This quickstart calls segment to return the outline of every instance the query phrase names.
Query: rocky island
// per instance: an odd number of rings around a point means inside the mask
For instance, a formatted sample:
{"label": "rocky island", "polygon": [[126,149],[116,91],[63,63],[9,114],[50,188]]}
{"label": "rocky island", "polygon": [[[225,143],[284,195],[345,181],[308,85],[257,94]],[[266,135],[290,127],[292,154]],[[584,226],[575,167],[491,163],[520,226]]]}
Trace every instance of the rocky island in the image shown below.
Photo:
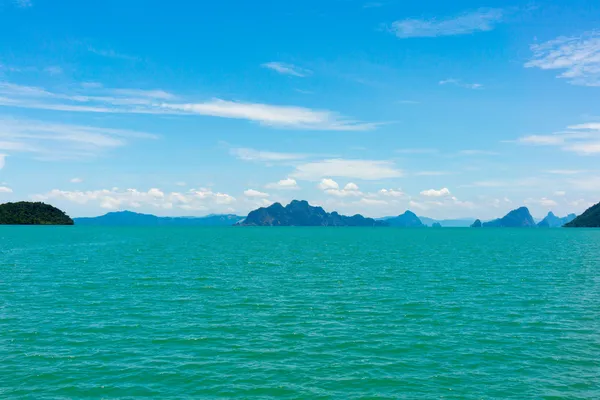
{"label": "rocky island", "polygon": [[481,220],[478,219],[469,227],[474,228],[482,228],[482,224]]}
{"label": "rocky island", "polygon": [[249,213],[246,219],[238,224],[240,226],[338,226],[367,227],[374,227],[389,226],[385,221],[377,221],[371,218],[366,218],[359,214],[352,216],[344,216],[336,212],[328,213],[321,207],[316,207],[312,206],[306,201],[293,200],[291,203],[284,207],[279,202],[265,208],[260,208]]}
{"label": "rocky island", "polygon": [[421,220],[417,215],[410,211],[406,211],[405,213],[397,217],[389,218],[385,220],[389,226],[396,227],[426,227]]}
{"label": "rocky island", "polygon": [[492,227],[506,228],[527,227],[536,227],[536,224],[527,207],[520,207],[520,208],[510,211],[507,215],[502,218],[487,222],[486,222],[481,225],[485,228]]}
{"label": "rocky island", "polygon": [[562,227],[572,221],[577,217],[575,214],[569,214],[568,216],[561,218],[556,216],[553,212],[549,212],[547,216],[543,220],[539,222],[537,226],[543,228],[553,228]]}
{"label": "rocky island", "polygon": [[47,204],[39,202],[17,202],[13,203],[0,204],[0,225],[74,225],[73,220],[62,211],[57,208]]}

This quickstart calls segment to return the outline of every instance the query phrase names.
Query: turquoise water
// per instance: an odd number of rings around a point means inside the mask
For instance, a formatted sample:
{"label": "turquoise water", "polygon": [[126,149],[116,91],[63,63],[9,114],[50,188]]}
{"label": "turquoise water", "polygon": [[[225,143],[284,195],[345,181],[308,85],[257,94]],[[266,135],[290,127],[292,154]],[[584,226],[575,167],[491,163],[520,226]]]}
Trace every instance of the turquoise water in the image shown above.
{"label": "turquoise water", "polygon": [[319,228],[154,228],[2,227],[0,231],[0,399],[143,398],[180,399],[184,398],[423,399],[600,399],[600,230],[519,230]]}

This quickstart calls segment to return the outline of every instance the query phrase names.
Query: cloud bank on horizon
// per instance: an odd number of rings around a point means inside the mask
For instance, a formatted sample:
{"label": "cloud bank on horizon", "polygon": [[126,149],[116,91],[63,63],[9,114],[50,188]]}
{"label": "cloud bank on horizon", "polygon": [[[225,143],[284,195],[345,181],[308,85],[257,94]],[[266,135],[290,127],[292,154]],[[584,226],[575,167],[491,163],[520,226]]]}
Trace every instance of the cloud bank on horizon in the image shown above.
{"label": "cloud bank on horizon", "polygon": [[376,217],[401,214],[407,209],[436,218],[470,217],[495,218],[520,205],[530,206],[534,215],[578,213],[600,200],[600,33],[592,16],[600,14],[600,3],[579,11],[568,0],[556,0],[534,7],[527,1],[482,3],[475,1],[435,6],[397,2],[309,2],[271,5],[190,4],[186,10],[149,4],[143,16],[113,0],[92,4],[83,2],[67,5],[31,0],[0,1],[0,202],[29,199],[51,202],[74,216],[94,216],[110,210],[128,209],[164,215],[244,214],[257,207],[299,198],[345,214],[360,213]]}

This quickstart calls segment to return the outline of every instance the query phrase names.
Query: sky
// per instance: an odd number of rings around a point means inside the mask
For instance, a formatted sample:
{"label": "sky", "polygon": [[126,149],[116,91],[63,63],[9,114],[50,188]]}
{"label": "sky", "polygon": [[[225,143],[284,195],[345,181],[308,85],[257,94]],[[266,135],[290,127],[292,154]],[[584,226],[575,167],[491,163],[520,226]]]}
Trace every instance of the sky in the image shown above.
{"label": "sky", "polygon": [[244,214],[258,207],[301,198],[328,210],[377,217],[399,215],[408,209],[431,218],[496,218],[524,204],[534,215],[580,213],[600,200],[600,4],[597,0],[501,1],[304,0],[256,1],[107,0],[100,2],[69,0],[0,0],[0,202],[31,200],[53,204],[75,217],[100,215],[110,211],[127,210],[169,216],[199,216],[217,213]]}

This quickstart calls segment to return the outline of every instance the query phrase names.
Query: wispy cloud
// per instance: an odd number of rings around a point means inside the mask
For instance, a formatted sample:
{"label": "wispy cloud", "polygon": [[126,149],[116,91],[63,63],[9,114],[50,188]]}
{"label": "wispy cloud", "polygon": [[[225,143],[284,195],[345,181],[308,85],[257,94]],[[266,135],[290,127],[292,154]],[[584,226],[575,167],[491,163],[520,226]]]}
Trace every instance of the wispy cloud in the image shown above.
{"label": "wispy cloud", "polygon": [[266,198],[270,196],[268,193],[258,191],[258,190],[253,189],[249,189],[243,192],[246,197],[253,198]]}
{"label": "wispy cloud", "polygon": [[477,83],[467,83],[463,82],[460,80],[452,78],[448,78],[450,79],[446,79],[439,82],[439,85],[452,85],[464,88],[471,89],[482,89],[484,85]]}
{"label": "wispy cloud", "polygon": [[87,50],[92,53],[104,57],[118,59],[133,61],[138,61],[141,59],[138,57],[117,52],[112,49],[101,49],[91,46],[87,46]]}
{"label": "wispy cloud", "polygon": [[585,33],[579,36],[575,36],[567,37],[563,36],[541,44],[535,44],[531,46],[533,58],[524,65],[529,68],[539,68],[545,70],[565,70],[557,77],[567,79],[569,83],[576,85],[591,86],[600,86],[600,30]]}
{"label": "wispy cloud", "polygon": [[569,126],[567,130],[547,135],[529,135],[518,138],[515,142],[522,144],[542,146],[555,146],[560,148],[565,151],[577,153],[583,155],[595,155],[600,154],[600,123],[589,123]]}
{"label": "wispy cloud", "polygon": [[503,10],[499,9],[488,9],[482,8],[477,10],[450,17],[443,18],[419,19],[407,19],[396,21],[391,24],[390,30],[399,38],[425,37],[434,37],[469,34],[482,31],[489,31],[494,29],[495,25],[502,21],[504,14]]}
{"label": "wispy cloud", "polygon": [[49,66],[45,68],[44,67],[44,72],[48,73],[50,75],[59,75],[63,73],[63,68],[59,66]]}
{"label": "wispy cloud", "polygon": [[17,7],[24,8],[28,8],[33,6],[33,4],[31,0],[13,0]]}
{"label": "wispy cloud", "polygon": [[195,115],[247,120],[271,127],[291,129],[334,131],[367,131],[375,129],[382,124],[358,121],[329,110],[317,110],[303,107],[232,101],[217,99],[200,102],[175,102],[179,97],[161,90],[117,89],[98,87],[82,87],[79,92],[64,93],[52,91],[37,87],[23,86],[5,82],[0,84],[0,106],[4,106],[74,112],[104,113],[154,114]]}
{"label": "wispy cloud", "polygon": [[46,160],[61,159],[85,159],[94,158],[108,150],[127,145],[131,140],[140,139],[156,139],[158,136],[149,133],[127,130],[55,123],[46,121],[22,120],[12,118],[0,117],[0,150],[12,153],[31,153],[34,158]]}
{"label": "wispy cloud", "polygon": [[241,160],[247,161],[266,162],[282,162],[300,160],[308,158],[310,155],[299,153],[289,153],[265,151],[248,148],[230,148],[230,154]]}
{"label": "wispy cloud", "polygon": [[312,71],[290,64],[279,62],[269,62],[261,65],[263,67],[272,70],[280,74],[284,75],[288,75],[298,77],[306,77],[312,74]]}
{"label": "wispy cloud", "polygon": [[379,180],[400,177],[404,175],[403,171],[399,169],[391,161],[371,160],[328,159],[328,160],[317,161],[303,164],[297,166],[295,171],[291,176],[295,178],[312,181],[317,181],[323,178],[332,177],[342,177],[366,180]]}

